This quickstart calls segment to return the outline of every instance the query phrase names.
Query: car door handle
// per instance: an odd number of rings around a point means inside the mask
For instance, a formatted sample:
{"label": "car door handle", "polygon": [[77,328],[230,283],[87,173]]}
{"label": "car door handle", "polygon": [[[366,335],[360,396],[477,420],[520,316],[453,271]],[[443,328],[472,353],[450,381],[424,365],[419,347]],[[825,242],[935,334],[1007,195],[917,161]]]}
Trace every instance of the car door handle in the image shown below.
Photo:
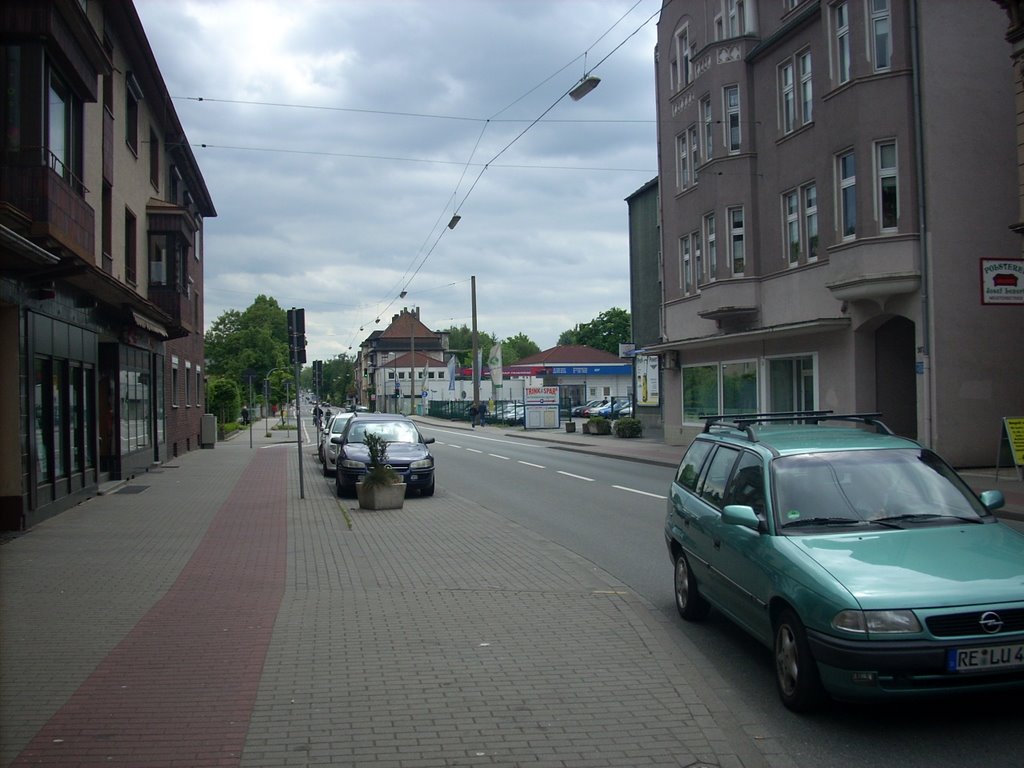
{"label": "car door handle", "polygon": [[720,550],[721,546],[721,540],[719,539],[715,539],[713,543],[713,546],[715,550]]}

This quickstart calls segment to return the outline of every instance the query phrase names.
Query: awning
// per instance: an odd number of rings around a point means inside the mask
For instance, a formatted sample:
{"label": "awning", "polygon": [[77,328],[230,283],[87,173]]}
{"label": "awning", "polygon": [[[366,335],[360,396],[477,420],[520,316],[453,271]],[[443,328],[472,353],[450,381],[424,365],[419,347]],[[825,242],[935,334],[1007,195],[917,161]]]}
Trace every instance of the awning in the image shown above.
{"label": "awning", "polygon": [[160,336],[165,339],[169,338],[169,334],[166,328],[158,322],[151,320],[135,310],[130,310],[131,319],[138,327]]}

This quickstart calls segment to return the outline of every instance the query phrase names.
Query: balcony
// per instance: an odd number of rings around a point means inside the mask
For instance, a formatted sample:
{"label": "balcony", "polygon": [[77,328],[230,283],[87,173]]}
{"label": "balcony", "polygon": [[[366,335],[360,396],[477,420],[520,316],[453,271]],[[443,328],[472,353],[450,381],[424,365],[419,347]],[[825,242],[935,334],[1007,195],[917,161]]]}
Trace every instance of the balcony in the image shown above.
{"label": "balcony", "polygon": [[19,209],[31,222],[30,232],[32,239],[52,241],[90,263],[95,263],[95,211],[83,199],[85,189],[81,180],[67,169],[48,149],[38,148],[25,148],[18,154],[9,155],[3,165],[0,175],[0,201]]}
{"label": "balcony", "polygon": [[918,291],[920,284],[919,251],[917,237],[888,237],[864,239],[850,245],[840,246],[830,249],[830,263],[826,286],[837,301],[871,301],[884,310],[887,301],[893,297]]}

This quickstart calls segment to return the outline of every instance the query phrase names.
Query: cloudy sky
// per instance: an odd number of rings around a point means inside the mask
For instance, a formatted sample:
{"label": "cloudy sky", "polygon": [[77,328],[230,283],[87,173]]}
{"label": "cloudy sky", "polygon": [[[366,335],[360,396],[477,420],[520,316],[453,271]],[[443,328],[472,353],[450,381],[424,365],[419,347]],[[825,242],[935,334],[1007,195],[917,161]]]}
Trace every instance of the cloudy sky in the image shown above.
{"label": "cloudy sky", "polygon": [[[162,73],[219,213],[206,223],[205,308],[207,327],[227,309],[245,309],[260,292],[272,296],[284,307],[305,307],[309,361],[346,353],[403,307],[420,306],[422,319],[432,330],[471,323],[471,276],[476,275],[479,328],[503,339],[523,332],[544,349],[555,345],[560,333],[614,306],[629,309],[627,197],[657,174],[653,52],[660,0],[338,0],[308,1],[134,0]],[[598,88],[576,103],[565,95],[589,69],[602,80]],[[455,213],[462,217],[454,230],[447,226]]]}

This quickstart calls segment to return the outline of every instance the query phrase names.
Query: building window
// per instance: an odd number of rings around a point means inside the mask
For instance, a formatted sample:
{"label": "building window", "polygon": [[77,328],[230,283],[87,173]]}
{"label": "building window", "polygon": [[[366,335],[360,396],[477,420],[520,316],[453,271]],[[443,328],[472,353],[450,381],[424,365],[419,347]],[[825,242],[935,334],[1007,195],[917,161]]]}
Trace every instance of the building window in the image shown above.
{"label": "building window", "polygon": [[137,226],[136,217],[130,210],[126,209],[125,214],[124,241],[125,263],[125,280],[130,284],[135,285],[137,280]]}
{"label": "building window", "polygon": [[689,235],[685,235],[679,239],[680,277],[680,287],[684,295],[689,295],[692,291],[692,279],[691,240]]}
{"label": "building window", "polygon": [[739,152],[741,145],[740,112],[739,86],[728,86],[723,90],[726,119],[726,145],[730,153]]}
{"label": "building window", "polygon": [[186,407],[191,407],[192,403],[191,395],[192,383],[191,385],[192,369],[191,362],[186,361],[185,368],[186,368],[186,372],[184,380],[185,389],[184,394],[184,402]]}
{"label": "building window", "polygon": [[677,173],[677,189],[682,190],[688,188],[690,184],[689,154],[687,148],[687,139],[685,131],[676,137]]}
{"label": "building window", "polygon": [[878,184],[878,205],[880,220],[881,231],[895,231],[898,227],[898,190],[897,155],[895,142],[881,142],[876,145]]}
{"label": "building window", "polygon": [[172,407],[177,408],[179,404],[179,358],[176,356],[172,356],[171,362],[172,366],[171,385],[171,403]]}
{"label": "building window", "polygon": [[851,76],[850,41],[849,14],[846,1],[836,5],[833,9],[836,70],[836,76],[839,84],[843,84],[849,81]]}
{"label": "building window", "polygon": [[126,89],[125,139],[133,154],[138,155],[139,102],[143,96],[133,73],[129,72],[125,75]]}
{"label": "building window", "polygon": [[852,151],[839,156],[837,160],[838,180],[839,184],[838,193],[841,237],[848,240],[856,235],[856,180],[854,154]]}
{"label": "building window", "polygon": [[816,185],[812,183],[803,187],[802,191],[804,214],[804,230],[807,246],[807,258],[809,262],[817,258],[818,238],[818,213],[817,208]]}
{"label": "building window", "polygon": [[745,243],[744,220],[744,211],[742,206],[728,209],[730,244],[730,256],[732,264],[732,272],[734,276],[743,276],[745,269]]}
{"label": "building window", "polygon": [[155,132],[151,128],[149,138],[150,181],[155,190],[159,190],[160,164],[160,142]]}
{"label": "building window", "polygon": [[194,390],[195,396],[195,403],[197,407],[201,405],[202,399],[202,370],[200,366],[196,366],[195,373],[195,386]]}
{"label": "building window", "polygon": [[800,356],[802,357],[769,359],[768,364],[768,392],[769,410],[773,412],[790,412],[816,409],[814,356]]}
{"label": "building window", "polygon": [[801,251],[800,228],[799,197],[797,191],[791,191],[783,194],[782,199],[782,207],[785,245],[789,266],[798,264]]}
{"label": "building window", "polygon": [[682,368],[683,422],[688,423],[700,422],[703,415],[721,413],[719,402],[718,373],[716,365],[687,366]]}
{"label": "building window", "polygon": [[796,102],[794,72],[794,64],[789,60],[779,67],[779,94],[780,102],[779,106],[781,130],[786,134],[791,133],[795,127],[795,116]]}
{"label": "building window", "polygon": [[688,136],[690,160],[690,165],[692,177],[692,183],[697,185],[698,179],[699,149],[698,130],[696,125],[693,125],[688,128]]}
{"label": "building window", "polygon": [[704,231],[707,257],[708,261],[707,269],[709,281],[715,281],[717,274],[717,249],[715,213],[709,213],[704,216]]}
{"label": "building window", "polygon": [[744,0],[727,0],[727,18],[729,37],[736,37],[745,33],[744,10]]}
{"label": "building window", "polygon": [[699,286],[703,278],[703,272],[701,234],[698,230],[691,234],[691,239],[693,251],[694,279],[694,293],[699,292]]}
{"label": "building window", "polygon": [[889,0],[870,0],[871,14],[871,28],[873,37],[874,71],[889,70],[891,66],[892,48],[892,39],[890,25],[890,15]]}
{"label": "building window", "polygon": [[733,414],[754,413],[758,412],[758,400],[757,396],[758,382],[756,360],[721,364],[722,414]]}
{"label": "building window", "polygon": [[813,121],[813,96],[812,73],[812,60],[810,51],[806,51],[798,55],[800,82],[800,94],[801,116],[802,123],[805,125]]}
{"label": "building window", "polygon": [[705,96],[700,103],[700,112],[703,129],[703,157],[705,162],[709,161],[713,156],[713,125],[711,101],[710,96]]}
{"label": "building window", "polygon": [[719,12],[714,18],[714,28],[715,40],[718,41],[723,40],[725,36],[723,16]]}
{"label": "building window", "polygon": [[676,32],[674,43],[672,77],[674,90],[678,90],[692,83],[692,51],[689,40],[689,31],[687,25],[680,30]]}

